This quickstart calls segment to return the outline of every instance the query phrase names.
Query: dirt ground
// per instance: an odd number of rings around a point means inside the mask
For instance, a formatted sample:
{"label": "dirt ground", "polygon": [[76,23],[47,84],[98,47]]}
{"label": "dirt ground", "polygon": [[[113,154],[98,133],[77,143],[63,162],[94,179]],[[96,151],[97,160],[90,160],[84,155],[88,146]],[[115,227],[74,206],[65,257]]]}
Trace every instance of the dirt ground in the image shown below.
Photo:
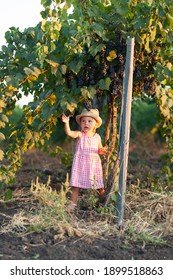
{"label": "dirt ground", "polygon": [[[154,260],[173,260],[173,236],[167,236],[167,245],[161,245],[145,244],[141,242],[129,242],[128,244],[123,236],[114,234],[108,236],[104,235],[91,239],[85,239],[81,236],[70,237],[68,236],[61,240],[57,240],[55,237],[57,233],[55,229],[53,228],[39,232],[31,232],[27,234],[1,232],[0,237],[1,244],[0,249],[0,260],[36,259],[45,260],[92,260],[96,259],[105,260]],[[59,159],[53,158],[46,154],[36,150],[32,150],[25,155],[22,169],[17,173],[17,181],[12,187],[13,191],[19,194],[18,198],[12,200],[6,203],[0,200],[0,222],[1,226],[9,221],[14,214],[32,207],[28,195],[25,195],[31,184],[31,180],[35,180],[38,175],[39,180],[46,181],[50,174],[52,186],[58,186],[64,180],[65,176],[63,168],[60,164]],[[145,165],[148,169],[148,175],[150,170],[154,170],[156,177],[160,172],[163,162],[160,161],[160,157],[165,151],[156,145],[151,148],[150,153],[146,155],[147,148],[142,143],[139,157],[145,159]],[[131,182],[135,181],[136,176],[134,163],[138,160],[135,152],[136,148],[135,143],[131,143],[129,163],[131,167],[129,171],[128,180]],[[80,210],[76,215],[76,219],[80,219],[80,216],[86,214],[88,210]],[[140,167],[141,173],[137,175],[142,177],[142,171]]]}

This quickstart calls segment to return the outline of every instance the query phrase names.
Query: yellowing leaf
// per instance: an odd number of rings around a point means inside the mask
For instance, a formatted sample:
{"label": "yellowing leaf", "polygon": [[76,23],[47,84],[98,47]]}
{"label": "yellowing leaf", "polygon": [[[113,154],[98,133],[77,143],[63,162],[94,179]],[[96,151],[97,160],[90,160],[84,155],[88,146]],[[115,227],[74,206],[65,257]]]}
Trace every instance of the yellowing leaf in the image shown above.
{"label": "yellowing leaf", "polygon": [[4,134],[0,132],[0,141],[6,140],[5,139],[5,135]]}
{"label": "yellowing leaf", "polygon": [[169,92],[170,96],[173,95],[173,89],[169,89]]}
{"label": "yellowing leaf", "polygon": [[106,57],[108,61],[110,61],[114,60],[117,56],[116,52],[113,50],[111,51],[110,51],[107,57]]}
{"label": "yellowing leaf", "polygon": [[26,130],[25,139],[28,141],[32,139],[32,133],[28,130],[27,132]]}
{"label": "yellowing leaf", "polygon": [[49,66],[57,68],[59,65],[60,64],[56,62],[48,59],[44,59],[51,65]]}
{"label": "yellowing leaf", "polygon": [[140,37],[142,41],[143,44],[147,36],[146,34],[142,34],[141,36],[140,34]]}
{"label": "yellowing leaf", "polygon": [[34,74],[38,76],[42,73],[41,70],[36,67],[33,67],[34,73]]}
{"label": "yellowing leaf", "polygon": [[44,53],[47,54],[48,54],[48,46],[44,46],[43,49]]}
{"label": "yellowing leaf", "polygon": [[31,69],[27,67],[26,68],[25,66],[24,71],[26,74],[26,75],[31,76],[29,75],[34,75],[34,71]]}
{"label": "yellowing leaf", "polygon": [[157,128],[156,126],[152,128],[151,133],[151,134],[155,134],[158,130],[158,126]]}
{"label": "yellowing leaf", "polygon": [[53,93],[51,93],[47,99],[49,103],[51,106],[55,104],[56,102],[56,95]]}
{"label": "yellowing leaf", "polygon": [[60,21],[56,21],[55,26],[54,24],[54,29],[60,31],[62,26],[60,23]]}
{"label": "yellowing leaf", "polygon": [[166,66],[167,66],[170,71],[172,71],[172,65],[169,61]]}
{"label": "yellowing leaf", "polygon": [[41,139],[40,141],[41,145],[44,145],[44,141],[45,143],[44,139]]}
{"label": "yellowing leaf", "polygon": [[8,89],[11,91],[18,91],[18,88],[14,87],[11,85],[9,85]]}
{"label": "yellowing leaf", "polygon": [[13,136],[13,135],[17,133],[17,130],[15,130],[10,134],[9,138]]}
{"label": "yellowing leaf", "polygon": [[4,153],[1,149],[0,151],[0,160],[2,161],[4,157]]}
{"label": "yellowing leaf", "polygon": [[5,123],[1,121],[0,122],[0,128],[4,128],[5,127]]}
{"label": "yellowing leaf", "polygon": [[34,132],[34,138],[35,142],[38,142],[40,137],[39,133],[38,132]]}
{"label": "yellowing leaf", "polygon": [[2,121],[8,123],[9,121],[8,117],[6,115],[2,114],[1,117]]}
{"label": "yellowing leaf", "polygon": [[2,100],[0,100],[0,109],[3,108],[7,107],[6,106],[4,101]]}
{"label": "yellowing leaf", "polygon": [[154,41],[156,36],[156,26],[153,26],[151,32],[151,41]]}
{"label": "yellowing leaf", "polygon": [[33,117],[31,116],[30,115],[27,119],[29,125],[31,125],[33,121]]}
{"label": "yellowing leaf", "polygon": [[38,77],[41,73],[41,72],[37,67],[33,67],[33,70],[27,67],[25,67],[24,70],[27,76],[32,77],[34,76],[38,78]]}
{"label": "yellowing leaf", "polygon": [[10,110],[6,112],[6,115],[9,115],[7,116],[12,115],[13,112]]}
{"label": "yellowing leaf", "polygon": [[65,75],[67,70],[67,66],[63,64],[63,65],[60,66],[60,69],[63,75]]}
{"label": "yellowing leaf", "polygon": [[37,77],[33,75],[32,76],[28,76],[27,78],[28,82],[32,82],[37,80]]}
{"label": "yellowing leaf", "polygon": [[45,19],[42,20],[41,28],[44,32],[45,31],[45,27],[47,20]]}
{"label": "yellowing leaf", "polygon": [[149,53],[151,52],[149,45],[149,37],[147,37],[146,40],[145,46],[145,50]]}

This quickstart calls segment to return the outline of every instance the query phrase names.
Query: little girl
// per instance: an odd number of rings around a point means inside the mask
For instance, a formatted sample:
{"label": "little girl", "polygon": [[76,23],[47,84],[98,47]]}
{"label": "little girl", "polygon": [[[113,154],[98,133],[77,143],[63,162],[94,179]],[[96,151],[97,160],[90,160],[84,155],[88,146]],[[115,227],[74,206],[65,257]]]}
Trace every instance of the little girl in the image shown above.
{"label": "little girl", "polygon": [[98,154],[106,154],[106,148],[102,147],[100,135],[96,133],[96,129],[101,126],[102,120],[99,116],[99,111],[96,109],[92,109],[88,110],[84,109],[81,114],[76,116],[76,122],[81,126],[81,131],[71,131],[69,124],[69,118],[64,113],[62,116],[62,120],[65,124],[65,133],[69,136],[73,138],[77,138],[76,149],[73,161],[71,176],[70,180],[70,184],[72,188],[71,200],[72,202],[71,206],[74,208],[77,204],[78,197],[80,189],[90,189],[88,188],[98,189],[101,196],[104,192],[103,178],[101,160]]}

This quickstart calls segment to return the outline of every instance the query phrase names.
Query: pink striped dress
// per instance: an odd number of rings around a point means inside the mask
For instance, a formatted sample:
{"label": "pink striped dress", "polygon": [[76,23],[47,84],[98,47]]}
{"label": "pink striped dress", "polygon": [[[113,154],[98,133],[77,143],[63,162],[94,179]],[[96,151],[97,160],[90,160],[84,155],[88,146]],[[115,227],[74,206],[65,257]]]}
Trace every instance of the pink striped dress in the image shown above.
{"label": "pink striped dress", "polygon": [[98,146],[100,142],[100,138],[99,134],[95,133],[95,135],[91,137],[88,136],[84,133],[82,133],[82,136],[77,139],[75,155],[74,156],[71,175],[70,181],[70,185],[74,187],[77,187],[85,189],[91,188],[95,189],[99,189],[104,187],[103,182],[103,177],[102,166],[100,157],[98,153]]}

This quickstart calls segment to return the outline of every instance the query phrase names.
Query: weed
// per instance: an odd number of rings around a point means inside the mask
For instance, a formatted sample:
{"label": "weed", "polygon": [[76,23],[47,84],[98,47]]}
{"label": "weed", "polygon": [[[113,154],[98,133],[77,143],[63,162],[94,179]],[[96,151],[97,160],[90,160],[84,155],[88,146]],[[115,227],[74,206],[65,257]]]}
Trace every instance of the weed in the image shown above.
{"label": "weed", "polygon": [[40,183],[39,182],[38,176],[35,182],[32,181],[31,186],[31,191],[36,198],[40,201],[42,202],[44,211],[47,216],[51,215],[52,216],[56,216],[58,220],[66,220],[68,219],[67,214],[65,210],[65,207],[68,202],[67,199],[67,195],[70,191],[68,179],[68,175],[67,173],[66,181],[63,185],[62,183],[61,192],[56,192],[58,191],[52,189],[50,185],[51,181],[50,180],[50,175],[46,184]]}
{"label": "weed", "polygon": [[80,209],[86,210],[86,209],[90,210],[95,209],[97,200],[98,200],[98,193],[96,189],[89,189],[86,191],[81,190],[81,196],[79,198],[78,205]]}

